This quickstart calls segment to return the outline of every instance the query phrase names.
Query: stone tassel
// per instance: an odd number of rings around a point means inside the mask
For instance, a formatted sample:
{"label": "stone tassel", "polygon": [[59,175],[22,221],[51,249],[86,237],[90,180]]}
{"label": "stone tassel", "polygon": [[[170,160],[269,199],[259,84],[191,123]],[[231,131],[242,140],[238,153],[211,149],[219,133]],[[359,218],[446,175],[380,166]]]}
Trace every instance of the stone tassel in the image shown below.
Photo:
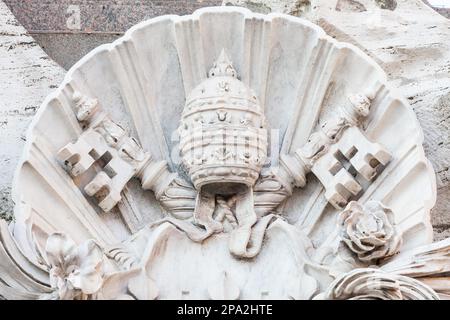
{"label": "stone tassel", "polygon": [[274,215],[268,215],[258,220],[254,207],[253,192],[253,188],[248,188],[247,192],[239,196],[236,203],[236,216],[238,223],[238,227],[231,232],[229,243],[229,249],[232,254],[238,257],[249,258],[255,257],[260,251],[266,228],[271,221]]}

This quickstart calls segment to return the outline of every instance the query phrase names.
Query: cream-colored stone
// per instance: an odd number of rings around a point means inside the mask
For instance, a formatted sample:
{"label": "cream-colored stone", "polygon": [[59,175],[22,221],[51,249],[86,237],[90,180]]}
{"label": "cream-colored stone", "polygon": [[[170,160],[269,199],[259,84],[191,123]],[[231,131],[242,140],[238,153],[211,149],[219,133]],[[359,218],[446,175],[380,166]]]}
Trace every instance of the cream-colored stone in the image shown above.
{"label": "cream-colored stone", "polygon": [[[436,197],[434,173],[423,153],[421,128],[407,102],[389,84],[379,65],[354,46],[336,41],[311,22],[283,14],[259,15],[238,7],[205,8],[185,17],[170,16],[155,18],[133,27],[121,40],[96,49],[74,66],[56,92],[49,96],[33,122],[14,186],[17,220],[11,227],[14,237],[2,227],[0,278],[0,294],[7,298],[39,298],[55,292],[50,298],[159,299],[271,299],[351,298],[356,297],[434,299],[449,290],[432,282],[440,275],[437,267],[419,281],[408,271],[417,247],[422,246],[422,253],[448,261],[448,246],[433,243],[429,214]],[[45,252],[64,252],[63,258],[71,262],[73,251],[77,261],[71,271],[59,272],[56,286],[46,278]],[[341,210],[350,200],[349,206],[361,207],[363,222],[345,220],[348,238],[342,237]],[[85,287],[76,269],[103,266],[101,274],[93,273],[97,285]],[[364,240],[374,242],[367,256],[359,251]],[[95,243],[95,257],[78,248]],[[396,289],[382,286],[376,291],[371,283],[396,283]],[[24,277],[33,284],[29,291],[20,286]],[[351,286],[366,281],[367,287]],[[91,199],[94,195],[100,198],[99,204]],[[370,268],[376,262],[381,270]],[[220,133],[213,142],[212,133]]]}
{"label": "cream-colored stone", "polygon": [[0,124],[0,218],[13,219],[13,203],[11,197],[11,185],[16,166],[21,157],[26,137],[25,133],[30,124],[32,118],[47,95],[54,90],[64,77],[65,71],[47,56],[35,41],[19,23],[3,1],[0,2]]}

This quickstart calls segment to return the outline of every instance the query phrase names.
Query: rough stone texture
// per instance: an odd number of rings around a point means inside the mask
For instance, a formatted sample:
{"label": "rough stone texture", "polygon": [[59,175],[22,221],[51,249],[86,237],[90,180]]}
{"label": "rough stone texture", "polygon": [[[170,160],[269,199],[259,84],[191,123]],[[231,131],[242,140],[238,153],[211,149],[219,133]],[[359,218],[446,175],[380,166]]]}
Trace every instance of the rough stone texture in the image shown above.
{"label": "rough stone texture", "polygon": [[427,1],[428,0],[423,0],[425,4],[429,5],[430,7],[434,8],[435,11],[444,16],[448,18],[450,18],[450,8],[438,7],[432,7],[434,6]]}
{"label": "rough stone texture", "polygon": [[381,9],[394,10],[396,9],[397,5],[397,1],[395,0],[375,0],[375,2]]}
{"label": "rough stone texture", "polygon": [[247,8],[255,12],[266,14],[273,12],[279,12],[296,16],[300,16],[304,14],[310,10],[311,1],[307,0],[249,0],[223,0],[222,5],[229,6],[242,6]]}
{"label": "rough stone texture", "polygon": [[[49,56],[66,69],[68,69],[83,56],[100,44],[111,42],[119,37],[128,29],[139,22],[159,15],[170,14],[184,15],[189,14],[201,7],[221,5],[222,0],[110,0],[60,0],[56,2],[47,0],[5,0],[5,2],[20,22],[36,40]],[[71,22],[74,16],[73,6],[79,10],[79,27]]]}
{"label": "rough stone texture", "polygon": [[0,217],[11,217],[13,204],[10,199],[10,188],[16,166],[21,155],[25,137],[25,132],[33,115],[46,96],[60,83],[64,75],[64,70],[52,61],[48,57],[17,21],[3,2],[0,1],[0,99],[1,103],[0,112]]}
{"label": "rough stone texture", "polygon": [[89,52],[100,45],[106,43],[110,43],[117,39],[122,34],[102,33],[51,33],[41,33],[32,35],[36,41],[48,55],[52,59],[67,70]]}
{"label": "rough stone texture", "polygon": [[[127,30],[138,22],[144,20],[157,16],[168,14],[184,15],[192,12],[201,7],[220,5],[222,0],[98,0],[94,1],[90,0],[61,0],[57,1],[47,0],[5,0],[5,2],[23,25],[26,28],[31,32],[45,31],[62,32],[71,32],[75,31],[90,32],[99,32],[122,33]],[[69,28],[67,22],[70,15],[70,6],[79,6],[80,10],[80,29]],[[37,20],[36,18],[38,11],[42,14]]]}
{"label": "rough stone texture", "polygon": [[[142,20],[164,14],[189,14],[199,7],[223,5],[234,5],[243,6],[260,13],[281,12],[297,16],[303,16],[316,6],[320,6],[323,1],[297,0],[167,0],[163,1],[149,0],[102,0],[98,1],[86,0],[61,0],[56,3],[52,1],[31,0],[27,1],[17,0],[4,0],[17,18],[49,56],[67,70],[83,56],[100,44],[111,42],[121,36],[128,28]],[[335,6],[336,11],[368,11],[359,0],[332,0],[331,3],[337,2]],[[70,6],[78,6],[80,15],[80,25],[78,29],[69,28],[68,23],[73,15],[70,10]],[[379,7],[394,10],[397,5],[397,0],[372,0]],[[441,14],[449,16],[449,9],[437,9]]]}
{"label": "rough stone texture", "polygon": [[351,0],[341,0],[337,1],[335,9],[337,11],[347,11],[362,12],[367,10],[364,5],[357,1]]}

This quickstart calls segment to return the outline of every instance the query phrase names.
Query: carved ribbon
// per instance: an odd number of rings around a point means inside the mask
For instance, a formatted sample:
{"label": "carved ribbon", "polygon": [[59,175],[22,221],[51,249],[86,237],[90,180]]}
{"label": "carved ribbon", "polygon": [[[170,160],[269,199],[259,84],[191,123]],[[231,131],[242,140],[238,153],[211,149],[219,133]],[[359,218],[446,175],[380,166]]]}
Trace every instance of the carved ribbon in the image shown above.
{"label": "carved ribbon", "polygon": [[[243,193],[236,196],[236,218],[237,226],[231,233],[229,243],[229,249],[232,254],[238,257],[249,258],[255,257],[260,252],[266,229],[270,223],[276,216],[272,214],[266,215],[258,220],[254,207],[253,192],[253,188],[249,188]],[[165,222],[169,222],[184,232],[192,240],[200,243],[212,235],[223,231],[223,225],[212,217],[216,209],[216,202],[220,201],[214,194],[202,191],[198,193],[193,218],[194,216],[194,223],[184,220],[168,217],[153,225],[159,225]]]}
{"label": "carved ribbon", "polygon": [[172,217],[168,217],[152,225],[159,225],[165,222],[168,222],[174,225],[185,233],[192,241],[201,242],[213,234],[221,232],[223,229],[222,224],[213,219],[213,215],[215,207],[215,196],[212,194],[204,192],[202,193],[198,192],[197,195],[193,217],[194,217],[194,223],[184,220],[180,220]]}
{"label": "carved ribbon", "polygon": [[261,248],[264,235],[268,225],[274,217],[273,213],[258,220],[254,207],[253,192],[252,188],[248,188],[246,192],[238,196],[236,203],[236,216],[238,224],[237,228],[231,232],[229,243],[229,249],[232,254],[238,257],[252,258],[258,254]]}

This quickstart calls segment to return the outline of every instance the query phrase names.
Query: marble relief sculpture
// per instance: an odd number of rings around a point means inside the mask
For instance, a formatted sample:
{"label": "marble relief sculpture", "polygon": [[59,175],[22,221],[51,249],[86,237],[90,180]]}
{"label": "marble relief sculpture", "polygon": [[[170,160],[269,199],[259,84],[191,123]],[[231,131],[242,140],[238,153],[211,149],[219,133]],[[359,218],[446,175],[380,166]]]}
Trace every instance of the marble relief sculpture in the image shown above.
{"label": "marble relief sculpture", "polygon": [[44,103],[28,131],[27,145],[14,182],[15,223],[0,222],[0,295],[8,299],[432,299],[449,298],[450,288],[445,285],[450,265],[450,240],[433,243],[429,214],[436,197],[434,173],[423,152],[421,129],[408,103],[389,86],[379,66],[353,46],[333,40],[318,27],[302,19],[277,14],[259,15],[239,7],[204,8],[189,16],[164,16],[146,21],[130,29],[122,39],[94,50],[71,69],[62,85]]}

